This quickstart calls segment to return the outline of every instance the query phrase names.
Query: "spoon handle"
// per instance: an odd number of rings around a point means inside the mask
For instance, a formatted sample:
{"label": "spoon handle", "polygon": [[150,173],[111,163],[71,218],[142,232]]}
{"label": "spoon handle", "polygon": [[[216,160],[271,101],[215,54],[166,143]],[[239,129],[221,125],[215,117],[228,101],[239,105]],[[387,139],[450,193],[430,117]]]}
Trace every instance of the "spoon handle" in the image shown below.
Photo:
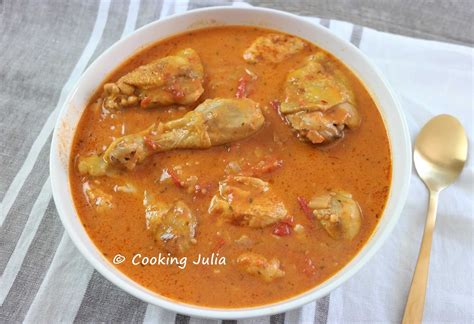
{"label": "spoon handle", "polygon": [[424,232],[417,263],[411,285],[402,324],[414,324],[422,322],[428,276],[433,233],[435,225],[439,191],[430,190],[429,207]]}

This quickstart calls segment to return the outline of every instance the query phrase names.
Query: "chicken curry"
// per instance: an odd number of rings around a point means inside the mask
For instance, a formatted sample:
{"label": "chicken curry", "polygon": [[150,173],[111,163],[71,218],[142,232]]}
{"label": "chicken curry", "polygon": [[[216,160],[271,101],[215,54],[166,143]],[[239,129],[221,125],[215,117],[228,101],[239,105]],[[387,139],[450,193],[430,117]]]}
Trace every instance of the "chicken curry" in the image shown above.
{"label": "chicken curry", "polygon": [[[391,180],[391,163],[389,142],[382,118],[368,91],[352,72],[333,56],[305,40],[278,32],[252,27],[228,26],[197,30],[159,41],[130,58],[114,71],[91,99],[81,119],[74,141],[70,171],[71,188],[78,214],[88,234],[105,258],[112,262],[118,253],[126,259],[115,266],[133,280],[152,291],[179,302],[214,307],[249,307],[280,301],[311,289],[329,278],[348,263],[366,243],[376,227],[388,197]],[[189,260],[185,266],[179,262],[184,256]]]}

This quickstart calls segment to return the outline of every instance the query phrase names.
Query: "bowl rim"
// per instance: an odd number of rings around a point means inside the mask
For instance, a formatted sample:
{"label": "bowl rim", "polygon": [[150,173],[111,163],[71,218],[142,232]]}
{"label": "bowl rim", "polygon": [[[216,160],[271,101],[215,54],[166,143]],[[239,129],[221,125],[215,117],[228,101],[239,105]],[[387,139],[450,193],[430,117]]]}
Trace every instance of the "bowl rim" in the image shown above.
{"label": "bowl rim", "polygon": [[[114,284],[130,294],[144,301],[175,312],[202,318],[231,319],[238,319],[269,315],[285,312],[302,306],[317,299],[325,296],[349,279],[365,265],[380,248],[392,231],[398,221],[407,198],[411,172],[411,142],[405,117],[395,93],[377,68],[362,51],[349,42],[339,37],[329,30],[302,17],[282,11],[269,8],[216,6],[188,11],[157,20],[143,26],[124,38],[116,42],[99,56],[86,70],[70,92],[61,108],[53,133],[50,154],[50,171],[53,196],[61,221],[71,239],[80,252],[97,271]],[[105,263],[98,262],[89,250],[87,244],[92,245],[93,249],[100,252],[83,228],[90,241],[86,243],[80,236],[75,226],[72,222],[72,218],[78,218],[77,211],[74,205],[72,206],[76,213],[70,216],[67,211],[63,196],[69,194],[64,192],[64,186],[60,185],[62,175],[60,174],[61,162],[60,152],[61,122],[65,118],[72,100],[76,95],[80,85],[84,82],[85,76],[89,74],[121,44],[127,42],[138,34],[179,17],[191,16],[205,12],[218,13],[224,11],[238,11],[247,11],[251,14],[256,12],[294,19],[323,34],[350,51],[360,59],[380,83],[397,116],[402,137],[400,140],[403,147],[399,149],[403,156],[394,156],[391,136],[389,132],[387,122],[384,117],[385,128],[390,141],[392,162],[392,179],[390,187],[390,194],[378,225],[367,242],[348,263],[331,277],[320,284],[302,293],[274,303],[258,306],[238,308],[229,308],[207,307],[184,303],[177,300],[173,300],[155,293],[140,285],[124,275],[109,262]],[[393,180],[393,166],[395,158],[400,159],[400,165],[401,171],[396,205],[392,209],[391,216],[377,240],[371,242],[382,219],[386,216],[387,207],[392,198]],[[67,176],[65,180],[69,190],[69,160],[71,152],[67,151]],[[355,73],[358,78],[362,77],[354,71],[348,63],[343,61],[345,65]],[[384,109],[378,103],[377,107],[382,115]],[[140,48],[130,53],[129,57],[142,49]],[[375,101],[374,94],[368,87],[367,89]],[[171,33],[168,37],[179,34]]]}

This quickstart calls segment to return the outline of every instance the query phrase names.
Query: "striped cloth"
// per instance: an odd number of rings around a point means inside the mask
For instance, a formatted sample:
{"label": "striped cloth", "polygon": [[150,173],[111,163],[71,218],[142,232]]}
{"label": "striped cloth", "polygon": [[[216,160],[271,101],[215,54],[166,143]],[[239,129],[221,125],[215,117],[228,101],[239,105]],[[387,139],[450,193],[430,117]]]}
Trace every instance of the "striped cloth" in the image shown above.
{"label": "striped cloth", "polygon": [[[0,1],[0,194],[1,198],[0,231],[0,322],[83,322],[210,323],[219,321],[201,320],[170,312],[132,297],[109,282],[93,269],[75,248],[62,226],[53,202],[48,172],[51,135],[58,112],[70,90],[88,65],[109,46],[135,29],[164,16],[210,5],[242,5],[223,0],[138,1],[104,1]],[[464,120],[472,120],[472,65],[472,49],[446,44],[418,40],[382,33],[343,22],[311,18],[365,51],[383,71],[397,89],[406,108],[412,137],[432,114],[448,110]],[[425,206],[426,194],[421,183],[415,178],[410,191],[411,196],[400,224],[383,249],[359,274],[328,296],[291,312],[257,319],[237,321],[241,323],[315,323],[338,322],[400,322],[421,235]],[[425,316],[426,321],[472,322],[472,251],[473,169],[472,159],[460,180],[458,188],[450,190],[440,199],[451,199],[450,209],[440,207],[440,214],[453,213],[461,224],[454,225],[441,217],[438,233],[444,239],[442,243],[435,239],[432,263],[432,285]],[[443,268],[444,261],[453,255],[464,261]],[[429,66],[422,63],[427,57],[436,58]],[[454,91],[455,96],[445,101],[448,91]],[[447,85],[440,87],[437,81],[441,78]],[[468,130],[472,137],[472,121]],[[414,61],[406,63],[407,56]],[[434,77],[432,71],[442,74]],[[449,270],[450,276],[442,276]]]}

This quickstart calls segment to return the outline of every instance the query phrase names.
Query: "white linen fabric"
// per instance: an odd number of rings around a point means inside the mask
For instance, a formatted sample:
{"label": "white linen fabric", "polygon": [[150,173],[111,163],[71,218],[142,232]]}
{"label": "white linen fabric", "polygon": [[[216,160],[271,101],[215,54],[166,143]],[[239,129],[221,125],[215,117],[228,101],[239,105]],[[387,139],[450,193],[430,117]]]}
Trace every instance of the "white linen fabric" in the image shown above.
{"label": "white linen fabric", "polygon": [[[0,221],[0,322],[24,321],[38,323],[77,322],[214,323],[221,321],[203,320],[177,314],[143,302],[118,289],[94,270],[76,249],[62,227],[52,200],[47,166],[50,136],[58,110],[73,85],[88,64],[114,42],[142,25],[171,14],[209,5],[247,5],[241,2],[221,1],[147,1],[131,0],[124,2],[101,0],[100,3],[76,1],[60,6],[46,1],[29,3],[7,2],[0,12],[0,62],[9,63],[0,65],[0,149],[0,195],[2,199]],[[358,46],[382,72],[399,96],[413,139],[424,124],[433,116],[444,113],[455,115],[465,125],[472,148],[474,112],[473,65],[474,56],[472,48],[393,35],[335,20],[308,18]],[[267,317],[238,321],[242,323],[313,323],[400,322],[417,256],[427,209],[427,191],[417,176],[413,173],[408,200],[399,223],[382,248],[359,273],[328,296],[294,311]],[[455,185],[441,193],[437,226],[434,238],[424,321],[429,322],[474,323],[473,272],[473,192],[474,164],[471,151],[466,168]]]}

